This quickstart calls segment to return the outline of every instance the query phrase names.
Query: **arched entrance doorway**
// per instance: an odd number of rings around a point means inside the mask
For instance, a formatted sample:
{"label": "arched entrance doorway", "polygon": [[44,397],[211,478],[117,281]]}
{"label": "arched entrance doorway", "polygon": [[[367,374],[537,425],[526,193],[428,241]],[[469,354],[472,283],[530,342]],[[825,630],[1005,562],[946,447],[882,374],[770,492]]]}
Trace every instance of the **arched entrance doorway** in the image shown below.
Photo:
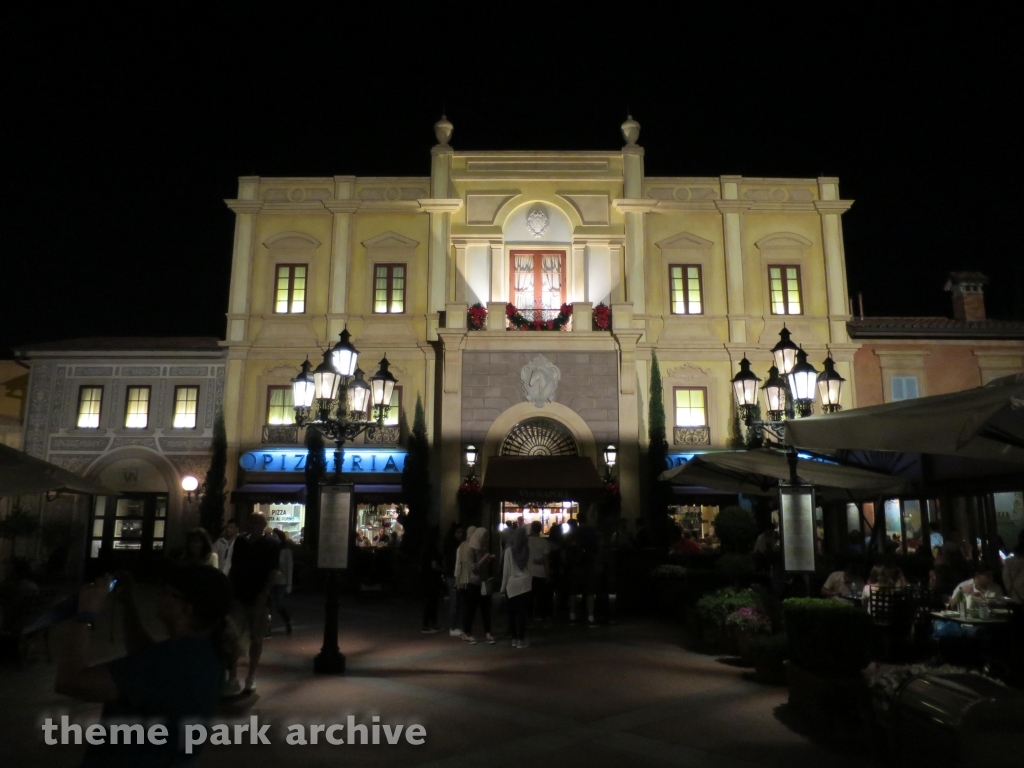
{"label": "arched entrance doorway", "polygon": [[146,449],[131,447],[109,453],[91,467],[87,474],[104,486],[116,491],[116,495],[93,497],[88,529],[86,575],[124,569],[137,572],[155,556],[162,556],[166,549],[179,543],[181,516],[180,481],[176,471],[164,457]]}
{"label": "arched entrance doorway", "polygon": [[489,464],[485,486],[498,503],[499,529],[504,529],[513,522],[529,525],[536,521],[541,523],[544,534],[578,516],[581,502],[586,501],[600,485],[592,460],[582,456],[576,438],[566,425],[549,417],[531,417],[516,423],[508,432],[501,444],[499,454]]}

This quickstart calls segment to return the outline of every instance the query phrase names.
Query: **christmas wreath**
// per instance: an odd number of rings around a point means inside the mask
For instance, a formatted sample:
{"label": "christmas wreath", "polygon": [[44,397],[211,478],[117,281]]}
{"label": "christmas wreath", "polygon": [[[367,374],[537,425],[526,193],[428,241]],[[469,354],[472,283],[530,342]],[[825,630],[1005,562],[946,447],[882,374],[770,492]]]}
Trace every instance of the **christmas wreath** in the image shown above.
{"label": "christmas wreath", "polygon": [[572,317],[573,305],[566,303],[561,306],[559,313],[554,319],[546,320],[542,318],[528,319],[512,304],[508,303],[506,307],[506,315],[512,327],[518,330],[562,330],[568,323]]}
{"label": "christmas wreath", "polygon": [[487,310],[481,303],[476,303],[468,308],[467,317],[468,328],[471,330],[483,330],[486,324]]}
{"label": "christmas wreath", "polygon": [[611,326],[611,310],[607,305],[602,302],[593,307],[593,319],[594,327],[598,330],[609,330]]}

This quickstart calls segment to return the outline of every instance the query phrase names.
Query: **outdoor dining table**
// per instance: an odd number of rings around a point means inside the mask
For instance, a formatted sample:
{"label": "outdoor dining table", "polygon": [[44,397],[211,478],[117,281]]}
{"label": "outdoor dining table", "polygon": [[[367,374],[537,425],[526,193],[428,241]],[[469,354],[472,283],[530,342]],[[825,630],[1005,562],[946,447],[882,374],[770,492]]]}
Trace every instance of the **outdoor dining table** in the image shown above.
{"label": "outdoor dining table", "polygon": [[933,611],[929,613],[934,618],[945,621],[950,621],[965,625],[1002,625],[1009,624],[1009,613],[1002,615],[996,615],[995,611],[989,619],[983,619],[975,617],[961,617],[958,611]]}

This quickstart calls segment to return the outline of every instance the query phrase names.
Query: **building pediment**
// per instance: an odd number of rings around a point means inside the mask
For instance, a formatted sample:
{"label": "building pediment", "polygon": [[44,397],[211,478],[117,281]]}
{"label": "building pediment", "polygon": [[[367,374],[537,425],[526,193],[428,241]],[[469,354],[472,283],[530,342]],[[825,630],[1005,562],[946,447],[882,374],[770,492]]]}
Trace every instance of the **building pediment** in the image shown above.
{"label": "building pediment", "polygon": [[711,248],[714,244],[710,241],[687,232],[682,232],[656,243],[657,246],[663,250],[703,250]]}
{"label": "building pediment", "polygon": [[396,248],[407,249],[414,248],[420,244],[416,241],[393,231],[389,231],[384,233],[363,241],[362,245],[367,249],[374,248]]}

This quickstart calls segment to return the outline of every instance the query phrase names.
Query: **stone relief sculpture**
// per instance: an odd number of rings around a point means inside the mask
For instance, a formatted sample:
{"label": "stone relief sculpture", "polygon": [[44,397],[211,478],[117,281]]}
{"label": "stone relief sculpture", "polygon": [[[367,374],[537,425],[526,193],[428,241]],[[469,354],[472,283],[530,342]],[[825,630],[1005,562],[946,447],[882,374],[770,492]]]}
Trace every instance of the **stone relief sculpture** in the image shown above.
{"label": "stone relief sculpture", "polygon": [[530,211],[525,220],[527,227],[535,237],[540,238],[548,228],[549,222],[549,218],[543,207],[539,206]]}
{"label": "stone relief sculpture", "polygon": [[557,387],[561,377],[559,368],[542,355],[537,355],[533,360],[522,368],[520,376],[526,401],[533,403],[536,407],[540,408],[546,403],[554,401]]}

